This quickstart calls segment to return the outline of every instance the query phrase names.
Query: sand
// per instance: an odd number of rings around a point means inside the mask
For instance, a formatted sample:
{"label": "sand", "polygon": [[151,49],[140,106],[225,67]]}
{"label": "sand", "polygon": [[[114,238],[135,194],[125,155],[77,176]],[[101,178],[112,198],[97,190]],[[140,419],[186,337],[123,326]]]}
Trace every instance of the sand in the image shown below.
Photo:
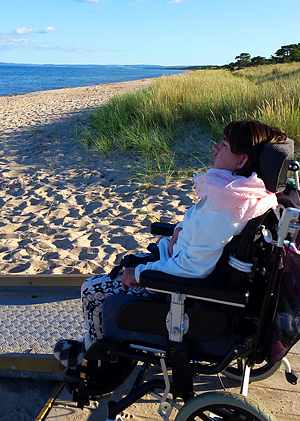
{"label": "sand", "polygon": [[[0,274],[58,274],[79,273],[86,274],[107,272],[127,252],[133,250],[144,251],[150,241],[157,241],[149,233],[149,227],[152,221],[159,220],[175,223],[181,220],[185,211],[197,200],[189,177],[167,185],[161,181],[147,190],[140,190],[131,177],[131,169],[139,163],[134,156],[117,152],[107,159],[94,153],[86,153],[79,142],[74,141],[74,133],[81,124],[85,125],[91,108],[105,104],[113,94],[146,87],[152,81],[148,79],[102,86],[47,91],[17,96],[0,98],[0,133],[1,139],[0,162],[1,169],[0,178]],[[0,402],[5,414],[0,418],[4,420],[33,420],[39,403],[48,398],[51,385],[24,380],[23,384],[13,379],[0,380]],[[250,386],[250,395],[271,410],[280,421],[300,419],[299,398],[299,387],[286,384],[282,370],[271,378]],[[65,389],[48,415],[46,420],[106,420],[105,401],[95,402],[83,411],[75,407]],[[125,411],[124,419],[149,420],[160,420],[150,397],[146,396],[139,405],[135,404]],[[212,385],[208,387],[208,379],[204,376],[200,390],[220,390],[221,386],[215,378]],[[299,346],[290,357],[294,370],[299,371]],[[208,141],[207,135],[196,135],[199,146]],[[225,385],[238,393],[239,386]]]}
{"label": "sand", "polygon": [[[1,139],[0,162],[1,169],[0,178],[0,274],[28,274],[101,273],[110,269],[129,250],[144,250],[153,238],[149,233],[149,226],[152,221],[161,220],[169,222],[179,222],[186,210],[196,201],[190,178],[166,186],[163,182],[146,190],[139,190],[138,185],[131,179],[132,170],[138,163],[137,158],[131,154],[115,152],[109,159],[92,152],[86,153],[76,138],[76,132],[86,124],[89,112],[94,107],[104,104],[116,93],[147,87],[152,79],[145,79],[136,81],[97,86],[37,92],[24,95],[0,98],[0,131]],[[202,135],[205,142],[208,136]]]}

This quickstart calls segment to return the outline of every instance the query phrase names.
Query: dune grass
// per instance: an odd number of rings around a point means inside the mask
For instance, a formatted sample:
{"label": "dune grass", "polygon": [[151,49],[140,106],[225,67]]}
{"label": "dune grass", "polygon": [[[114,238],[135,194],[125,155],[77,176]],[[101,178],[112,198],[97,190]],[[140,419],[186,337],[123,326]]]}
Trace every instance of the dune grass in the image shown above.
{"label": "dune grass", "polygon": [[190,73],[156,79],[147,89],[145,89],[114,96],[108,104],[94,110],[90,117],[90,126],[81,132],[81,140],[87,148],[93,148],[107,156],[114,150],[132,151],[142,156],[143,172],[151,178],[164,173],[169,178],[180,173],[175,159],[179,156],[175,146],[186,134],[184,128],[186,124],[193,123],[210,135],[212,140],[220,139],[224,126],[232,120],[243,118],[256,119],[284,130],[288,136],[295,140],[296,144],[300,144],[300,112],[299,108],[300,94],[300,63],[290,63],[253,67],[233,72],[226,70],[201,70]]}

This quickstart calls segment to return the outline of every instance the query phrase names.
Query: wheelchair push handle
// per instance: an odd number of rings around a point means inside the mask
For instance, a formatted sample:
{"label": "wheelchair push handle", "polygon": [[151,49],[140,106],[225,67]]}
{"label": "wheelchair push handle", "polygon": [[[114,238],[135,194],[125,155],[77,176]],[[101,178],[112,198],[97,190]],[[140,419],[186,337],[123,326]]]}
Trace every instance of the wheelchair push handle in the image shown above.
{"label": "wheelchair push handle", "polygon": [[277,247],[283,248],[283,243],[289,233],[291,234],[295,234],[296,229],[300,227],[299,219],[300,213],[300,209],[292,208],[288,208],[283,212],[282,216],[279,221],[278,226],[278,234]]}

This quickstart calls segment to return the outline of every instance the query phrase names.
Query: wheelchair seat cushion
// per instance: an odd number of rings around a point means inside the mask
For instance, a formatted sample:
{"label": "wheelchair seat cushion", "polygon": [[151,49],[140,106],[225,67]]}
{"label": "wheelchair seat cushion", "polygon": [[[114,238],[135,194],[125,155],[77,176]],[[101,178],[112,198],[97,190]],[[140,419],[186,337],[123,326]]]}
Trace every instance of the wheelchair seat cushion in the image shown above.
{"label": "wheelchair seat cushion", "polygon": [[[120,309],[125,305],[131,302],[139,301],[146,302],[151,301],[153,302],[152,298],[143,298],[134,296],[115,294],[117,295],[112,295],[106,298],[103,305],[102,320],[103,327],[103,331],[105,338],[109,339],[124,340],[128,341],[143,342],[150,344],[163,345],[166,343],[166,336],[157,334],[124,330],[119,327],[117,323],[117,316]],[[136,319],[140,317],[139,313],[131,316]]]}
{"label": "wheelchair seat cushion", "polygon": [[[105,337],[109,339],[128,340],[132,340],[160,345],[165,343],[168,336],[168,332],[166,326],[166,321],[170,306],[168,302],[158,301],[157,302],[152,299],[122,295],[114,295],[106,298],[103,308],[103,328]],[[189,318],[189,329],[184,338],[197,342],[209,342],[214,340],[227,332],[230,324],[229,319],[231,313],[228,309],[224,310],[222,306],[208,305],[191,300],[186,307],[186,313]]]}

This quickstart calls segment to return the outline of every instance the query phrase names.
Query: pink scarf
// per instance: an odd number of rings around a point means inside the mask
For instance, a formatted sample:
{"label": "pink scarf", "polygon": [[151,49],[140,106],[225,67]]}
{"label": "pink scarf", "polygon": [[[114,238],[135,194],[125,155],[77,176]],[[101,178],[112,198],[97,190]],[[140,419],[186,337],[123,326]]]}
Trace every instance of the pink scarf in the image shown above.
{"label": "pink scarf", "polygon": [[254,218],[263,214],[269,209],[274,208],[278,205],[277,199],[275,194],[270,192],[266,189],[263,181],[254,173],[248,178],[243,176],[233,175],[231,171],[212,168],[205,174],[196,174],[194,177],[194,183],[196,192],[200,199],[206,198],[212,210],[229,210],[233,218],[233,223],[240,222]]}

